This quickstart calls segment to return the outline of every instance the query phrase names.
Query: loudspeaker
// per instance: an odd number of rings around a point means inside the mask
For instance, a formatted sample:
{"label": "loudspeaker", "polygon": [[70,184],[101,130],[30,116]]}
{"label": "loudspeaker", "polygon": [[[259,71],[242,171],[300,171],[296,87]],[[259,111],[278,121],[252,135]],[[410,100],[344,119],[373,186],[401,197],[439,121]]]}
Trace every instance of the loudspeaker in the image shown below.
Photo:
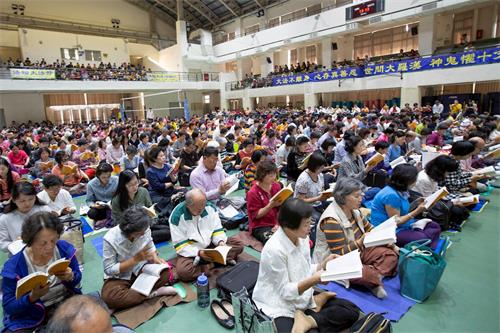
{"label": "loudspeaker", "polygon": [[269,57],[266,58],[266,59],[269,64],[273,63],[272,62],[271,58]]}
{"label": "loudspeaker", "polygon": [[411,28],[411,35],[413,36],[418,35],[418,26],[415,26]]}
{"label": "loudspeaker", "polygon": [[338,46],[336,42],[332,43],[331,44],[332,50],[338,50]]}

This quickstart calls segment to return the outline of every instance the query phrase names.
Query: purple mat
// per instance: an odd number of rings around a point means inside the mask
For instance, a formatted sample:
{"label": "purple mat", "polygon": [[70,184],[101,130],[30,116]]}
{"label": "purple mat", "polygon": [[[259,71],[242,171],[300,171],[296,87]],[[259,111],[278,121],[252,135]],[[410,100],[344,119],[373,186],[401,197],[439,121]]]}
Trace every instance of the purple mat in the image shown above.
{"label": "purple mat", "polygon": [[385,299],[381,300],[372,295],[370,291],[358,287],[347,289],[337,283],[331,282],[327,285],[318,285],[318,287],[324,290],[335,292],[338,297],[346,299],[354,303],[365,313],[373,312],[380,313],[388,312],[383,317],[392,321],[399,321],[401,318],[416,302],[415,302],[404,297],[400,294],[400,285],[399,276],[388,279],[384,279],[384,287],[388,295]]}

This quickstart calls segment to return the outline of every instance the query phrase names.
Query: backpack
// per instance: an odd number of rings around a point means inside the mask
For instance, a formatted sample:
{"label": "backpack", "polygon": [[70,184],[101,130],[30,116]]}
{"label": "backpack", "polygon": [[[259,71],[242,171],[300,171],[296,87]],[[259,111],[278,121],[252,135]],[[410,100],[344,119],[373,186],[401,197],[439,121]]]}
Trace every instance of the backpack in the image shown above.
{"label": "backpack", "polygon": [[388,333],[392,332],[391,322],[383,317],[382,314],[375,313],[371,312],[356,321],[350,329],[350,332],[355,333]]}
{"label": "backpack", "polygon": [[254,261],[244,261],[239,263],[216,278],[216,285],[218,289],[218,297],[231,301],[231,294],[239,291],[243,289],[244,286],[250,295],[251,295],[256,284],[259,271],[259,263]]}

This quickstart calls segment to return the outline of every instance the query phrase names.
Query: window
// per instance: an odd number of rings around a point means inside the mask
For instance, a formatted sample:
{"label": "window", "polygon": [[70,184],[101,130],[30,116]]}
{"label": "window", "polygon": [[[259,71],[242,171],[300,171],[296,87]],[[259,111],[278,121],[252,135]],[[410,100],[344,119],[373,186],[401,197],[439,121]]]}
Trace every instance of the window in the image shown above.
{"label": "window", "polygon": [[78,49],[76,48],[61,48],[61,58],[65,60],[79,60],[78,51]]}
{"label": "window", "polygon": [[275,17],[277,18],[273,18],[268,21],[268,28],[273,28],[271,27],[279,26],[280,24],[280,17]]}
{"label": "window", "polygon": [[245,31],[245,35],[253,34],[259,32],[259,24],[257,24],[246,28]]}
{"label": "window", "polygon": [[453,41],[456,45],[462,42],[462,35],[467,34],[467,40],[471,42],[472,35],[473,11],[462,12],[464,13],[455,14],[454,18],[453,29],[454,32]]}
{"label": "window", "polygon": [[88,61],[93,61],[100,62],[101,60],[101,51],[85,50],[85,60]]}
{"label": "window", "polygon": [[317,45],[311,45],[306,47],[306,62],[308,61],[312,63],[317,63],[316,46]]}
{"label": "window", "polygon": [[210,104],[210,95],[205,95],[204,94],[203,99],[204,104]]}

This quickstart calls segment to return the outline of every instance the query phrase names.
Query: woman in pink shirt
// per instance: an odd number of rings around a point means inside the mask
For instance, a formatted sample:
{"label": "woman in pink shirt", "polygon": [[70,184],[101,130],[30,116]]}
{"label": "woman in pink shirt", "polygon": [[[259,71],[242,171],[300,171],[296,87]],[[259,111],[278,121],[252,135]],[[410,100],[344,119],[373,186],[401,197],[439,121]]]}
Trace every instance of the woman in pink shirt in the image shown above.
{"label": "woman in pink shirt", "polygon": [[11,192],[14,184],[18,182],[20,178],[19,173],[12,171],[10,163],[4,158],[0,158],[0,201],[5,201],[11,199]]}
{"label": "woman in pink shirt", "polygon": [[8,154],[8,158],[11,163],[12,164],[16,167],[20,169],[24,169],[28,164],[30,159],[26,152],[19,147],[20,143],[16,142],[11,148],[11,150]]}

